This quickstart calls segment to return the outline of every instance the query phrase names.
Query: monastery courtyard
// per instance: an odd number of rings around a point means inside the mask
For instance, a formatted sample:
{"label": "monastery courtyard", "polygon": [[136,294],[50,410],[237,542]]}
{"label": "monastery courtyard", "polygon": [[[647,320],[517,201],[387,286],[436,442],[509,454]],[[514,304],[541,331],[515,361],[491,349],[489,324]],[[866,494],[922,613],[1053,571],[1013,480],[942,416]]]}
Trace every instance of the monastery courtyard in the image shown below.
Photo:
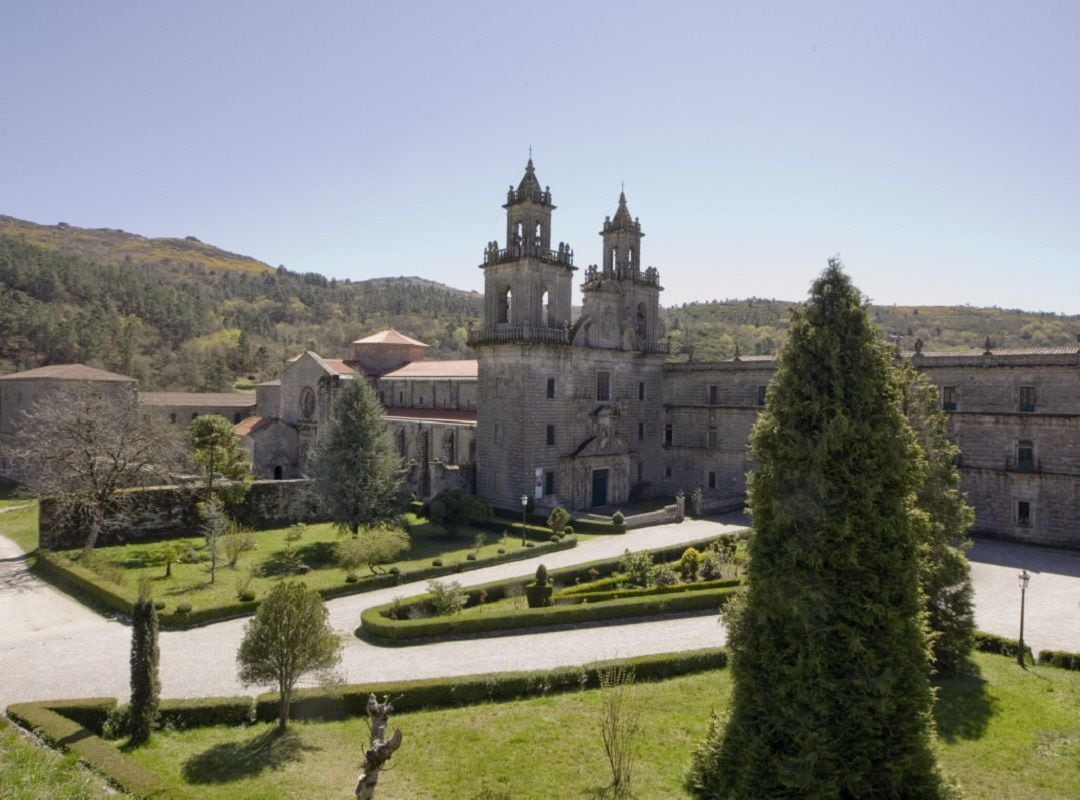
{"label": "monastery courtyard", "polygon": [[[725,630],[715,615],[695,616],[423,644],[404,647],[379,647],[354,637],[362,609],[426,591],[424,581],[328,601],[331,623],[347,642],[339,672],[345,682],[354,683],[555,667],[603,659],[715,646],[724,642]],[[0,687],[0,709],[13,702],[57,698],[128,695],[130,627],[102,617],[28,573],[21,553],[12,541],[0,536]],[[1041,649],[1080,651],[1080,553],[981,540],[970,551],[976,598],[976,623],[981,630],[1010,637],[1017,636],[1020,600],[1017,573],[1024,568],[1032,575],[1027,592],[1025,639],[1035,652]],[[187,631],[162,631],[162,697],[189,697],[252,694],[236,680],[235,656],[247,619],[237,619]],[[636,530],[623,535],[592,538],[574,549],[546,555],[541,558],[550,569],[621,554],[626,549],[643,549],[694,540],[745,527],[747,520],[737,514],[710,520],[694,520]],[[466,572],[454,577],[466,585],[532,574],[540,558]]]}

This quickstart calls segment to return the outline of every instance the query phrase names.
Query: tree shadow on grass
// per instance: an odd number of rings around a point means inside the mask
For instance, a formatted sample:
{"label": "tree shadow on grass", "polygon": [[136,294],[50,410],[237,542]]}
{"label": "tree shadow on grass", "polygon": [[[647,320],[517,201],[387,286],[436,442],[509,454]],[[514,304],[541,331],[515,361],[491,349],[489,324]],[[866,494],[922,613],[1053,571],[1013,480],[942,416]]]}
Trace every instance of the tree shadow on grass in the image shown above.
{"label": "tree shadow on grass", "polygon": [[297,552],[303,562],[316,569],[336,565],[337,561],[335,551],[336,543],[328,541],[319,541],[301,546]]}
{"label": "tree shadow on grass", "polygon": [[998,712],[999,702],[987,693],[988,684],[974,664],[969,674],[938,679],[934,682],[938,689],[938,696],[934,708],[934,715],[939,735],[945,742],[954,742],[961,739],[980,739],[985,735],[991,718]]}
{"label": "tree shadow on grass", "polygon": [[225,783],[257,775],[267,770],[281,769],[289,763],[302,760],[304,752],[316,751],[321,748],[304,743],[299,734],[292,731],[280,733],[275,729],[263,732],[248,740],[239,742],[225,742],[214,746],[192,757],[183,765],[182,772],[185,781],[195,784]]}

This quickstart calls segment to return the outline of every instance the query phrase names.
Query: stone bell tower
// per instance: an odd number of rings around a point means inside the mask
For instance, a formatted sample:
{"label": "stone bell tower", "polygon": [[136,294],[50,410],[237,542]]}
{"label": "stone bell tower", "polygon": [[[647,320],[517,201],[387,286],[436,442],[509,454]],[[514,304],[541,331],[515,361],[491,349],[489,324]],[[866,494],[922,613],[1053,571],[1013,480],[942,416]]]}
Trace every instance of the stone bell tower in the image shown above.
{"label": "stone bell tower", "polygon": [[659,274],[655,267],[641,270],[641,241],[644,236],[639,220],[631,217],[624,192],[621,191],[615,216],[605,218],[600,234],[603,239],[602,266],[588,266],[583,287],[583,318],[588,326],[586,333],[591,346],[647,352],[656,352],[659,333]]}

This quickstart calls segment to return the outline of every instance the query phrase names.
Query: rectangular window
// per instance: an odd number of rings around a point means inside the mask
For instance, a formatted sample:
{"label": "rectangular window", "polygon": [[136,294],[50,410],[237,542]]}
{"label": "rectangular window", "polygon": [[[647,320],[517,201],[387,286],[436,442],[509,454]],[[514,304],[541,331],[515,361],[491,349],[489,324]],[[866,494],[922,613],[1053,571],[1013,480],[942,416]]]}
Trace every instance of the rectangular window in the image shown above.
{"label": "rectangular window", "polygon": [[756,405],[763,408],[766,404],[767,385],[758,385],[756,392]]}
{"label": "rectangular window", "polygon": [[708,385],[708,404],[713,405],[718,404],[718,385]]}
{"label": "rectangular window", "polygon": [[555,425],[547,425],[546,430],[546,444],[549,446],[553,446],[555,443]]}
{"label": "rectangular window", "polygon": [[553,495],[555,492],[555,474],[552,470],[545,473],[544,484],[544,495]]}
{"label": "rectangular window", "polygon": [[1030,503],[1027,501],[1018,501],[1017,504],[1016,521],[1017,525],[1024,526],[1029,526],[1031,523],[1031,514]]}
{"label": "rectangular window", "polygon": [[1020,386],[1020,412],[1031,412],[1035,411],[1035,405],[1036,401],[1035,394],[1035,386]]}
{"label": "rectangular window", "polygon": [[948,411],[955,411],[957,406],[957,390],[955,386],[942,386],[942,409]]}
{"label": "rectangular window", "polygon": [[1035,462],[1034,455],[1034,448],[1032,440],[1019,440],[1017,444],[1017,470],[1024,472],[1030,472],[1034,471]]}
{"label": "rectangular window", "polygon": [[637,481],[640,483],[643,479],[643,463],[638,461],[637,466]]}
{"label": "rectangular window", "polygon": [[673,444],[673,425],[670,423],[666,423],[664,430],[664,444],[669,446]]}
{"label": "rectangular window", "polygon": [[645,422],[638,422],[638,441],[644,440],[645,436]]}
{"label": "rectangular window", "polygon": [[707,447],[712,448],[717,447],[717,429],[714,427],[709,427],[707,433]]}
{"label": "rectangular window", "polygon": [[668,466],[665,466],[665,477],[669,479],[672,477],[672,469],[670,465],[666,465]]}
{"label": "rectangular window", "polygon": [[555,399],[555,378],[550,377],[547,379],[546,394],[547,399]]}
{"label": "rectangular window", "polygon": [[638,387],[638,397],[639,401],[645,400],[645,382],[639,382]]}
{"label": "rectangular window", "polygon": [[611,394],[610,387],[610,372],[596,372],[596,401],[606,402],[610,401]]}
{"label": "rectangular window", "polygon": [[716,489],[716,474],[713,470],[708,473],[708,489]]}
{"label": "rectangular window", "polygon": [[494,429],[494,439],[497,444],[500,438],[499,434],[500,434],[499,424],[495,422]]}

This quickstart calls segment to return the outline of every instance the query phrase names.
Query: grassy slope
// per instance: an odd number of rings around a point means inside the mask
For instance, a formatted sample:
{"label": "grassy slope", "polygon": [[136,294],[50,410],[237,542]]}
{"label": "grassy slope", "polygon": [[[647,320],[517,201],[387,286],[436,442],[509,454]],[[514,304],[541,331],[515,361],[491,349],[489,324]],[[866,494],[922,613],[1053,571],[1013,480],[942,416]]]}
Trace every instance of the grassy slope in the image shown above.
{"label": "grassy slope", "polygon": [[0,534],[14,541],[26,552],[31,552],[37,549],[38,543],[38,509],[36,501],[22,500],[2,500],[0,504],[0,509],[8,508],[13,509],[0,512]]}
{"label": "grassy slope", "polygon": [[[487,787],[491,798],[587,797],[608,782],[609,774],[599,733],[600,694],[591,691],[516,702],[398,715],[391,724],[404,730],[404,744],[378,791],[381,800],[472,800]],[[980,654],[981,677],[943,683],[938,714],[942,735],[941,762],[945,771],[958,780],[968,798],[1037,797],[1048,800],[1080,797],[1080,674],[1047,668],[1022,671],[1010,659]],[[151,744],[133,754],[139,763],[197,791],[204,798],[257,798],[350,797],[357,764],[368,739],[365,721],[355,719],[340,723],[296,724],[283,740],[272,737],[269,725],[242,729],[213,728],[157,734]],[[717,671],[638,687],[643,726],[634,778],[635,794],[640,800],[687,797],[681,781],[692,747],[703,737],[711,708],[725,709],[731,686],[728,671]]]}
{"label": "grassy slope", "polygon": [[47,748],[36,744],[7,725],[5,720],[0,717],[0,798],[7,800],[40,800],[44,798],[64,798],[68,800],[89,800],[111,796],[118,798],[122,796],[107,793],[100,782],[76,766],[76,759],[71,756],[63,756]]}

